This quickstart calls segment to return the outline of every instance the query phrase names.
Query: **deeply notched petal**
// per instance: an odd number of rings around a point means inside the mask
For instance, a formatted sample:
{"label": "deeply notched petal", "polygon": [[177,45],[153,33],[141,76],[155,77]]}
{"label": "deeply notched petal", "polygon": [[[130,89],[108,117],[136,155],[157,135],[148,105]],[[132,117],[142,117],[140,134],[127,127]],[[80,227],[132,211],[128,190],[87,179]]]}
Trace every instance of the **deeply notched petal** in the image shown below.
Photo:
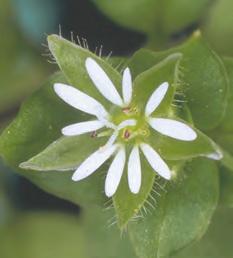
{"label": "deeply notched petal", "polygon": [[103,147],[99,149],[88,157],[78,168],[74,173],[72,177],[72,180],[77,181],[81,180],[87,177],[93,173],[108,159],[109,159],[112,154],[116,151],[117,147],[117,144],[106,147]]}
{"label": "deeply notched petal", "polygon": [[156,172],[162,177],[168,180],[172,179],[171,178],[171,172],[168,166],[167,165],[160,156],[150,145],[143,143],[141,144],[140,145],[141,149],[146,158],[148,162],[155,172]]}
{"label": "deeply notched petal", "polygon": [[109,197],[113,196],[117,189],[121,179],[124,169],[126,158],[125,148],[123,147],[121,147],[114,158],[108,170],[105,182],[105,193],[107,197]]}
{"label": "deeply notched petal", "polygon": [[114,85],[108,76],[103,69],[99,66],[95,60],[89,57],[90,58],[87,58],[85,63],[87,72],[89,76],[93,83],[99,91],[105,98],[111,102],[116,105],[121,106],[123,105],[123,102],[119,94]]}
{"label": "deeply notched petal", "polygon": [[145,108],[145,114],[146,116],[150,116],[156,109],[162,101],[164,98],[167,92],[169,86],[168,82],[164,82],[153,92],[148,101]]}
{"label": "deeply notched petal", "polygon": [[66,136],[70,136],[79,135],[89,132],[92,132],[97,130],[105,126],[106,125],[102,122],[98,120],[93,120],[95,121],[89,121],[77,123],[70,125],[67,126],[62,129],[62,134]]}
{"label": "deeply notched petal", "polygon": [[141,185],[141,166],[139,150],[138,146],[134,146],[130,154],[128,162],[128,182],[130,190],[132,193],[136,194],[139,192]]}
{"label": "deeply notched petal", "polygon": [[150,118],[148,122],[153,129],[164,135],[174,138],[178,140],[187,141],[192,141],[196,139],[197,137],[197,135],[195,131],[189,126],[179,121],[174,120],[170,119],[160,118]]}
{"label": "deeply notched petal", "polygon": [[71,86],[61,83],[55,83],[54,85],[54,89],[57,95],[64,101],[71,106],[83,112],[97,116],[102,116],[104,117],[108,115],[108,114],[104,107],[98,101],[86,94]]}
{"label": "deeply notched petal", "polygon": [[122,88],[124,104],[127,105],[131,102],[132,96],[132,79],[130,71],[128,67],[124,70],[122,80]]}

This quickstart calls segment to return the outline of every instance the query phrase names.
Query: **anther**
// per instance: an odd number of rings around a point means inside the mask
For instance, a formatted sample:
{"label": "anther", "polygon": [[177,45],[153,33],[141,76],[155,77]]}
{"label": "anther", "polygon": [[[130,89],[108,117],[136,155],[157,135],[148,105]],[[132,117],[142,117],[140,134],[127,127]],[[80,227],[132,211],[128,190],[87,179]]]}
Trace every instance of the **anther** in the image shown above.
{"label": "anther", "polygon": [[122,110],[125,114],[129,114],[130,112],[130,107],[125,107],[127,108],[123,108]]}
{"label": "anther", "polygon": [[129,130],[126,129],[124,132],[123,138],[124,137],[126,139],[128,139],[130,137],[131,133],[130,134]]}
{"label": "anther", "polygon": [[93,138],[97,137],[98,133],[97,135],[97,131],[93,131],[91,134],[92,139]]}

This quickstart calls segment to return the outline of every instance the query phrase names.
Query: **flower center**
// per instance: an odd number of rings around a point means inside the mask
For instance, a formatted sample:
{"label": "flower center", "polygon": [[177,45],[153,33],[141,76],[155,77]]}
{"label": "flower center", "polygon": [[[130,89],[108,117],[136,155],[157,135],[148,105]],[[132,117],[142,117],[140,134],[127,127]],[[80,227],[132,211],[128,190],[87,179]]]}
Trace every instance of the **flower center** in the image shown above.
{"label": "flower center", "polygon": [[[137,106],[131,106],[123,108],[116,107],[110,111],[111,118],[109,122],[113,123],[116,127],[117,135],[116,142],[119,142],[125,144],[129,142],[133,143],[144,142],[146,138],[150,135],[150,131],[148,127],[148,125],[143,112],[143,116],[142,113]],[[112,132],[111,134],[114,133],[114,128]]]}
{"label": "flower center", "polygon": [[129,129],[125,129],[127,130],[124,130],[123,134],[123,138],[126,140],[130,138],[131,133]]}

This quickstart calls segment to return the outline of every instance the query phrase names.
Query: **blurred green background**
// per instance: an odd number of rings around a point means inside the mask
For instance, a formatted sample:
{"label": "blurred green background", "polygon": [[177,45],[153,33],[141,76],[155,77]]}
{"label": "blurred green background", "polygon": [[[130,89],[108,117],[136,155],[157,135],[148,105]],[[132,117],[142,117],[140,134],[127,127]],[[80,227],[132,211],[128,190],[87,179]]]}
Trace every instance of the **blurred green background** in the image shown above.
{"label": "blurred green background", "polygon": [[[178,0],[162,1],[154,0],[122,0],[116,1],[98,0],[0,0],[0,131],[2,131],[16,115],[23,100],[36,91],[47,77],[57,69],[49,54],[46,41],[46,35],[53,33],[61,33],[64,37],[77,41],[77,34],[81,41],[87,39],[89,48],[94,51],[96,47],[103,48],[103,55],[107,55],[112,51],[115,56],[128,56],[137,49],[144,46],[156,50],[160,50],[180,43],[198,28],[202,29],[204,36],[211,46],[222,56],[233,56],[233,4],[232,0],[202,0],[198,1]],[[100,227],[106,222],[97,219],[99,226],[92,225],[90,213],[85,222],[82,217],[83,212],[80,208],[43,192],[25,179],[19,177],[0,161],[0,258],[62,258],[67,257],[86,258],[129,258],[134,256],[127,239],[122,239],[118,236],[119,232],[114,227],[113,234],[116,239],[114,246],[107,242],[109,231],[104,227]],[[206,240],[213,247],[221,228],[218,224],[209,230],[215,232],[216,239]],[[203,258],[216,257],[207,251]],[[102,238],[95,238],[94,233],[101,231]],[[125,256],[119,254],[119,247],[125,250]],[[224,211],[220,211],[216,216],[224,216]],[[232,224],[232,219],[226,218],[226,223]],[[195,257],[202,257],[200,253]],[[92,250],[87,247],[91,244]],[[103,255],[102,249],[106,249]],[[231,232],[227,233],[232,237]]]}

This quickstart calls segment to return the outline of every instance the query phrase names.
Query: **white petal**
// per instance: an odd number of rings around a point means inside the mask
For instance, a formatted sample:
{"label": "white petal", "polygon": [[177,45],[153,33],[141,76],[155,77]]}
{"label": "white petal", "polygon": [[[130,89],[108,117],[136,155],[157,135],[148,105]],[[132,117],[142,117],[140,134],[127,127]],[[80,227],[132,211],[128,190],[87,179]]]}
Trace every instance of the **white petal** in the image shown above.
{"label": "white petal", "polygon": [[85,63],[88,74],[96,87],[104,97],[116,105],[121,106],[123,105],[123,102],[120,96],[112,82],[104,71],[97,63],[94,59],[90,58],[87,58]]}
{"label": "white petal", "polygon": [[139,149],[136,145],[132,150],[129,157],[128,164],[128,179],[129,187],[132,193],[136,194],[139,192],[141,184],[141,166],[139,153]]}
{"label": "white petal", "polygon": [[93,120],[95,121],[90,121],[77,123],[67,126],[62,129],[62,134],[67,136],[80,135],[89,132],[95,131],[103,127],[104,127],[104,125],[101,121],[97,120]]}
{"label": "white petal", "polygon": [[106,144],[105,144],[103,148],[109,147],[110,146],[114,143],[118,136],[118,131],[114,131],[114,132],[109,139]]}
{"label": "white petal", "polygon": [[185,124],[181,122],[174,120],[170,119],[158,118],[150,118],[149,121],[148,121],[151,127],[162,134],[179,140],[186,141],[192,141],[196,139],[197,138],[197,134],[196,133],[192,128]]}
{"label": "white petal", "polygon": [[131,126],[135,126],[137,122],[135,119],[127,119],[129,120],[125,120],[118,125],[117,128],[119,130],[120,130],[126,127]]}
{"label": "white petal", "polygon": [[168,166],[167,165],[159,155],[150,145],[144,143],[140,145],[140,146],[147,160],[153,169],[162,177],[168,180],[171,178],[171,172]]}
{"label": "white petal", "polygon": [[128,67],[124,70],[123,74],[122,83],[122,88],[123,94],[124,104],[127,105],[131,102],[132,96],[132,79],[130,71]]}
{"label": "white petal", "polygon": [[97,170],[107,159],[109,159],[112,154],[113,154],[117,147],[117,145],[112,145],[107,148],[101,148],[89,156],[78,168],[74,173],[72,177],[72,180],[77,181],[81,180],[87,177]]}
{"label": "white petal", "polygon": [[121,179],[124,169],[126,157],[126,155],[124,147],[121,147],[120,149],[114,158],[113,162],[112,162],[108,171],[107,176],[105,182],[105,192],[108,197],[109,197],[113,196],[117,189]]}
{"label": "white petal", "polygon": [[93,98],[73,87],[65,84],[59,83],[55,83],[54,85],[54,89],[57,95],[64,101],[75,108],[87,113],[90,114],[97,116],[107,116],[107,112],[103,106],[97,101]]}
{"label": "white petal", "polygon": [[145,115],[148,116],[152,114],[159,105],[164,98],[168,89],[169,85],[168,82],[164,82],[153,92],[148,101],[146,105],[145,111]]}
{"label": "white petal", "polygon": [[205,155],[204,156],[211,159],[216,160],[221,160],[223,158],[223,154],[219,151]]}

